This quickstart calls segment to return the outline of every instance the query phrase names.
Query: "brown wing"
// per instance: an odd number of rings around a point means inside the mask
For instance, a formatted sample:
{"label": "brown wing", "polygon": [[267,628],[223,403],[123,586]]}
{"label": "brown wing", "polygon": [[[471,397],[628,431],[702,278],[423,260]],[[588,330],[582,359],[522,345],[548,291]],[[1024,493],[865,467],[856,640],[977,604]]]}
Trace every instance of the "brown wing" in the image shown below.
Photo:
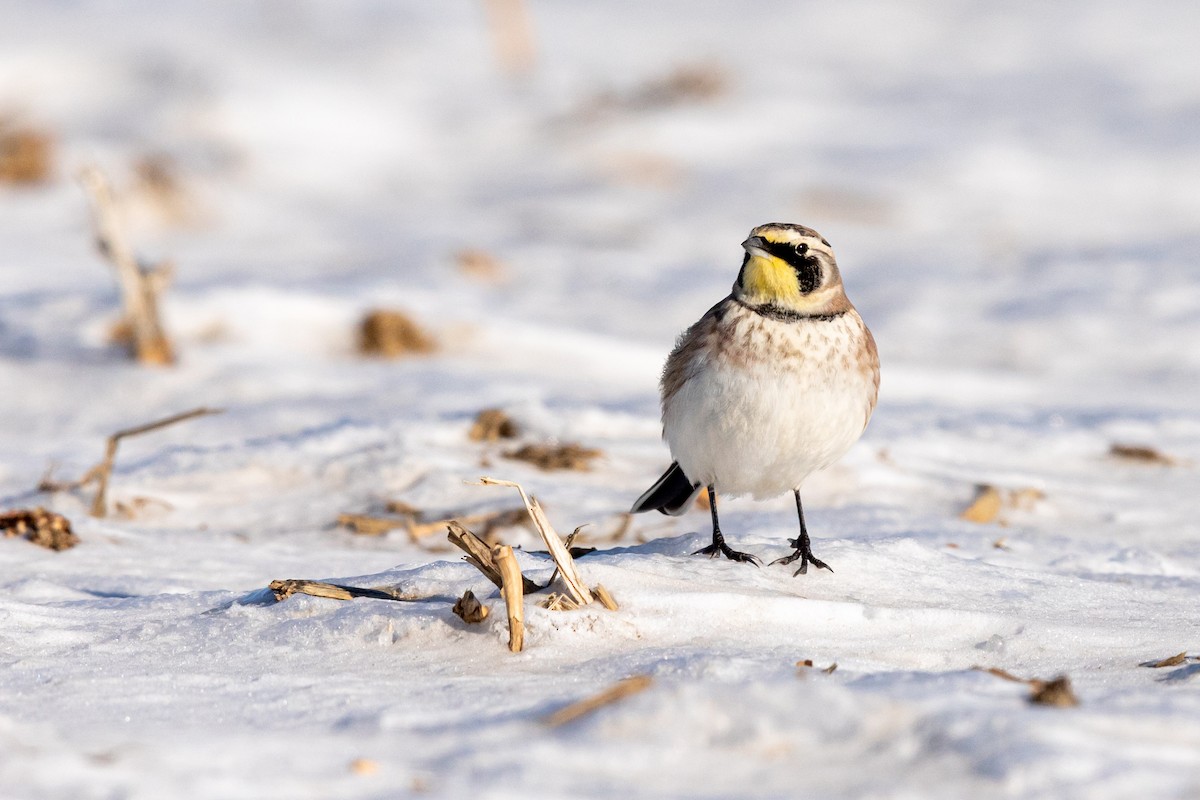
{"label": "brown wing", "polygon": [[700,368],[706,351],[713,345],[713,341],[717,336],[720,323],[735,302],[731,297],[727,297],[707,311],[701,318],[680,335],[664,366],[660,384],[663,411],[672,398],[687,381],[693,377]]}

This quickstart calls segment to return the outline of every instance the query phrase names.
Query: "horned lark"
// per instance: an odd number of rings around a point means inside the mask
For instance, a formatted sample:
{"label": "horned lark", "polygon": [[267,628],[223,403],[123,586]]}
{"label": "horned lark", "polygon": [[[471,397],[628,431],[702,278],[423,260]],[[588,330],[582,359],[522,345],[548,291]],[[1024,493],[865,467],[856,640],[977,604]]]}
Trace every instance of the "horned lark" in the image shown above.
{"label": "horned lark", "polygon": [[812,554],[799,489],[806,476],[838,460],[862,434],[876,405],[879,381],[878,353],[872,336],[846,295],[831,246],[818,232],[800,225],[773,223],[754,228],[742,246],[746,253],[731,293],[682,334],[666,362],[661,381],[663,432],[675,462],[634,504],[632,512],[655,510],[675,516],[686,511],[703,486],[708,488],[712,523],[712,544],[696,552],[761,565],[756,556],[729,548],[720,530],[717,511],[718,493],[766,498],[792,490],[799,519],[799,537],[788,540],[795,552],[771,563],[801,562],[795,575],[807,572],[808,566],[831,569]]}

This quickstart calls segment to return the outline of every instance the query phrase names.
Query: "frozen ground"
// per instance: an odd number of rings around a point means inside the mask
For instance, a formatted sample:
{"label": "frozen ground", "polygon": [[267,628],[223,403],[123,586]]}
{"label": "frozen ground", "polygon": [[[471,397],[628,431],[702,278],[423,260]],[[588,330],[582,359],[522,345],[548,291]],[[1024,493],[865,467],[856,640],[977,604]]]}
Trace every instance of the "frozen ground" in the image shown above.
{"label": "frozen ground", "polygon": [[[536,71],[516,81],[496,69],[480,3],[357,3],[5,3],[0,36],[0,108],[57,133],[59,177],[41,188],[0,187],[0,494],[4,508],[44,503],[71,518],[83,544],[62,554],[0,540],[0,795],[6,798],[775,797],[1195,797],[1200,791],[1200,663],[1150,670],[1138,663],[1200,648],[1200,524],[1196,519],[1200,370],[1200,6],[1182,3],[951,3],[531,3],[539,50]],[[836,245],[850,294],[876,333],[884,366],[880,407],[863,442],[805,491],[816,549],[838,572],[804,575],[690,557],[707,539],[707,515],[639,517],[620,540],[603,540],[668,459],[657,424],[656,372],[676,333],[729,289],[747,229],[773,219],[814,225]],[[435,514],[511,507],[508,492],[463,485],[485,472],[525,482],[563,531],[587,522],[603,551],[580,562],[587,577],[613,591],[621,611],[529,612],[528,650],[509,655],[501,622],[468,629],[449,610],[468,586],[495,605],[489,586],[453,552],[334,529],[335,516],[400,499]],[[71,172],[96,161],[126,188],[136,159],[169,156],[187,194],[186,225],[166,224],[144,200],[128,209],[139,250],[178,264],[165,312],[182,357],[171,370],[138,369],[104,340],[117,303],[111,277],[91,249],[86,204]],[[112,499],[150,498],[138,518],[89,519],[84,495],[33,492],[48,464],[68,478],[91,466],[111,431],[206,403],[227,410],[123,445]],[[541,473],[465,436],[475,412],[503,406],[535,440],[576,440],[606,453],[590,472]],[[403,307],[443,342],[433,357],[381,363],[353,355],[353,323],[369,306]],[[766,557],[784,553],[795,522],[788,500],[724,504],[730,540]],[[401,587],[425,601],[264,600],[266,583],[289,576]],[[546,728],[543,715],[634,673],[654,676],[650,690],[560,729]],[[1001,527],[958,520],[978,482],[1045,493]],[[970,669],[975,664],[1040,678],[1069,674],[1082,705],[1071,710],[1030,706],[1025,688]],[[720,77],[723,88],[704,99],[647,90],[686,66]],[[453,255],[482,248],[507,265],[500,283],[464,276]],[[1180,460],[1171,468],[1108,458],[1112,442],[1150,445]],[[839,668],[797,676],[797,659]],[[549,573],[537,556],[520,556],[535,578]],[[533,550],[531,535],[513,528],[503,537]]]}

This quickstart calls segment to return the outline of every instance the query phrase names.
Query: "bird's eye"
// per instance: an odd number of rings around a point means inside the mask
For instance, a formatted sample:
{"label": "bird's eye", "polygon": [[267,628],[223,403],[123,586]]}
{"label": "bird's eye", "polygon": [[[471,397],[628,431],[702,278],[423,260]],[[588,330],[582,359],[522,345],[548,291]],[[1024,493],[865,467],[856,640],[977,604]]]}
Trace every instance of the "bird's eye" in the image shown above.
{"label": "bird's eye", "polygon": [[800,242],[802,243],[797,243],[794,247],[796,253],[800,256],[805,256],[807,253],[809,248],[806,243]]}

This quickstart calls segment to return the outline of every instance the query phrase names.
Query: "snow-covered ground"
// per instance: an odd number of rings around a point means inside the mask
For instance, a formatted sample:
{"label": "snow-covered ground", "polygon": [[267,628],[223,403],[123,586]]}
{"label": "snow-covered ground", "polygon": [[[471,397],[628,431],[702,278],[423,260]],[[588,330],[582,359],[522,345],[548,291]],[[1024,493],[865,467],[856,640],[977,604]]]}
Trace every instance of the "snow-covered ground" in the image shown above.
{"label": "snow-covered ground", "polygon": [[[0,187],[0,510],[44,504],[69,517],[83,543],[62,553],[0,539],[0,796],[5,798],[776,797],[1196,797],[1200,792],[1200,661],[1154,670],[1138,664],[1200,647],[1200,407],[1200,4],[1115,2],[529,3],[538,47],[534,71],[514,78],[496,65],[483,2],[4,3],[0,39],[0,110],[57,136],[57,177],[41,187]],[[675,334],[729,290],[747,230],[769,220],[816,226],[836,246],[849,293],[876,334],[884,367],[880,406],[864,440],[804,493],[816,552],[837,570],[804,575],[689,556],[708,539],[708,515],[638,517],[619,539],[620,515],[669,461],[657,419],[656,375]],[[528,604],[527,650],[511,655],[496,593],[441,538],[361,537],[334,526],[335,517],[402,500],[434,516],[513,507],[512,491],[465,484],[485,473],[524,482],[563,532],[580,525],[602,551],[579,561],[587,580],[610,588],[621,609],[553,612]],[[172,369],[138,368],[105,340],[118,303],[111,272],[93,251],[86,199],[72,175],[85,163],[99,163],[125,193],[131,236],[143,256],[177,264],[164,312],[181,357]],[[136,517],[89,518],[87,492],[36,493],[43,472],[71,479],[96,462],[111,432],[204,404],[226,410],[123,443],[111,499],[143,505]],[[605,453],[588,472],[540,472],[466,436],[476,411],[503,407],[533,441],[576,441]],[[440,339],[436,355],[388,362],[354,354],[355,322],[372,306],[404,309]],[[795,512],[787,498],[722,503],[730,542],[771,559],[786,552]],[[270,599],[263,587],[279,577],[398,587],[421,601]],[[639,673],[654,676],[650,689],[558,729],[542,721],[557,708]],[[151,155],[169,159],[183,189],[174,221],[135,189],[132,165]],[[1070,676],[1081,705],[1055,709],[1026,703],[1027,688],[970,668],[978,664],[1029,677]],[[1043,496],[987,526],[958,519],[980,482]],[[497,611],[479,627],[460,623],[450,605],[468,587]],[[1169,467],[1110,458],[1112,443],[1149,445],[1177,460]],[[455,255],[482,250],[505,265],[497,280],[464,273]],[[533,578],[550,576],[543,557],[519,556]],[[514,527],[503,540],[540,550],[534,535]]]}

